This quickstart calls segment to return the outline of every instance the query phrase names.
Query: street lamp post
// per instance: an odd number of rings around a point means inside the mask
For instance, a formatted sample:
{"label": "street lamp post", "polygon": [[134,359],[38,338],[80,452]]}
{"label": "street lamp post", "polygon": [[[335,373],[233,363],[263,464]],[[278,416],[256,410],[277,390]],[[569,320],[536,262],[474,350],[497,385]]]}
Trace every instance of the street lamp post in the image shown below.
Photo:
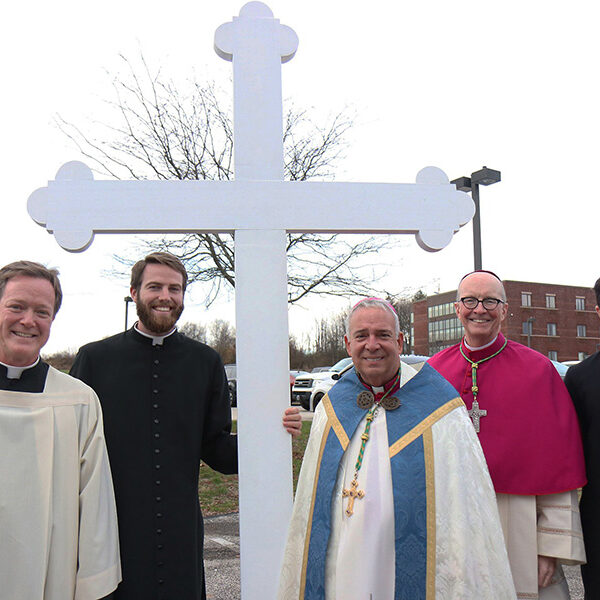
{"label": "street lamp post", "polygon": [[128,306],[130,302],[134,302],[131,296],[126,296],[124,297],[125,307],[125,316],[124,331],[127,331],[128,327]]}
{"label": "street lamp post", "polygon": [[530,349],[531,345],[531,339],[533,323],[535,321],[535,317],[531,316],[527,319],[527,345]]}
{"label": "street lamp post", "polygon": [[473,201],[475,205],[475,213],[473,219],[474,269],[475,270],[482,270],[481,241],[480,208],[479,193],[479,185],[489,185],[501,181],[501,175],[500,171],[490,169],[485,166],[481,169],[473,173],[468,177],[464,176],[451,181],[459,191],[471,192]]}

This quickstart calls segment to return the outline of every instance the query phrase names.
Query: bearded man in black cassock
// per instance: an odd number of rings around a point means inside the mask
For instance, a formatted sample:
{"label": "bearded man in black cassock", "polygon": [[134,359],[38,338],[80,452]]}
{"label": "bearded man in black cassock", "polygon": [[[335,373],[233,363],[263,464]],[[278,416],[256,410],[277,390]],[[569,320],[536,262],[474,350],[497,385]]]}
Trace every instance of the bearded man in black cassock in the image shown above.
{"label": "bearded man in black cassock", "polygon": [[153,253],[133,266],[131,282],[131,295],[136,304],[139,321],[126,332],[86,345],[79,350],[70,374],[88,383],[96,392],[102,404],[105,432],[116,496],[123,574],[123,580],[114,594],[115,600],[199,600],[206,597],[203,564],[203,521],[198,499],[198,479],[201,460],[221,473],[237,473],[237,441],[231,430],[231,413],[227,382],[221,359],[216,351],[177,332],[175,325],[182,311],[187,274],[183,265],[177,258],[166,253]]}

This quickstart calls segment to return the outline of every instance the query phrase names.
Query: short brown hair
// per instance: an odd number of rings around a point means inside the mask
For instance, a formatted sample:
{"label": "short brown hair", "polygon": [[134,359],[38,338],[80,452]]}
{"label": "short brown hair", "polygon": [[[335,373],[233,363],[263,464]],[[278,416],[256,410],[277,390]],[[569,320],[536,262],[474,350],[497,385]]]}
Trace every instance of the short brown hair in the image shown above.
{"label": "short brown hair", "polygon": [[164,252],[153,252],[141,260],[135,263],[132,269],[131,276],[130,287],[138,291],[141,285],[144,271],[148,264],[159,264],[164,265],[180,273],[183,279],[183,291],[185,291],[187,285],[188,277],[185,267],[179,258],[171,254]]}
{"label": "short brown hair", "polygon": [[63,296],[61,286],[58,278],[59,270],[52,268],[50,269],[39,263],[31,261],[22,260],[8,264],[0,269],[0,298],[3,296],[6,285],[9,280],[18,276],[22,276],[45,279],[51,283],[53,287],[55,295],[54,312],[53,316],[56,315],[61,305]]}

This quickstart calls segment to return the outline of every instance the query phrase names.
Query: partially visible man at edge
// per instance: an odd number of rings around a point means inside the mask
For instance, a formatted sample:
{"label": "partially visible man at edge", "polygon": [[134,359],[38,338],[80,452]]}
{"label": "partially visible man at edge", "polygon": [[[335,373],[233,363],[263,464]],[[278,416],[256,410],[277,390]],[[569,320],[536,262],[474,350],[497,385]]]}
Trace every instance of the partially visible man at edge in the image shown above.
{"label": "partially visible man at edge", "polygon": [[103,432],[101,411],[97,396],[87,385],[51,367],[40,359],[40,351],[49,338],[52,323],[61,305],[62,293],[57,271],[31,261],[19,261],[3,266],[0,274],[0,597],[12,600],[98,600],[114,590],[121,578],[114,494]]}
{"label": "partially visible man at edge", "polygon": [[448,600],[465,599],[514,600],[515,594],[491,481],[480,447],[462,402],[450,384],[426,364],[420,372],[399,361],[403,338],[395,310],[382,299],[368,298],[355,305],[347,319],[345,344],[354,366],[335,384],[316,409],[298,483],[280,581],[279,600]]}
{"label": "partially visible man at edge", "polygon": [[[82,346],[70,372],[91,386],[99,396],[103,411],[106,440],[112,468],[119,523],[123,580],[114,594],[114,600],[166,599],[199,600],[206,598],[203,558],[203,521],[198,499],[198,482],[200,461],[225,474],[237,473],[237,437],[231,434],[231,411],[227,382],[221,359],[216,351],[177,332],[176,324],[184,308],[183,300],[188,276],[184,266],[176,256],[157,251],[137,262],[132,268],[130,293],[136,305],[139,321],[128,331]],[[287,429],[294,434],[299,433],[297,415],[291,415]]]}
{"label": "partially visible man at edge", "polygon": [[508,309],[504,287],[497,275],[487,271],[476,271],[464,276],[459,285],[455,310],[466,332],[461,342],[434,355],[428,362],[458,390],[468,409],[478,434],[494,485],[517,596],[524,599],[569,599],[569,592],[560,564],[579,564],[585,561],[578,506],[577,489],[586,482],[580,434],[575,413],[566,389],[556,370],[548,359],[538,352],[505,338],[500,331]]}
{"label": "partially visible man at edge", "polygon": [[[600,504],[600,352],[596,352],[580,363],[569,368],[565,377],[565,383],[574,403],[580,421],[588,482],[583,488],[580,506],[587,562],[581,568],[586,600],[595,600],[600,598],[600,520],[598,512]],[[595,307],[596,312],[600,318],[600,278],[594,286],[597,303]]]}

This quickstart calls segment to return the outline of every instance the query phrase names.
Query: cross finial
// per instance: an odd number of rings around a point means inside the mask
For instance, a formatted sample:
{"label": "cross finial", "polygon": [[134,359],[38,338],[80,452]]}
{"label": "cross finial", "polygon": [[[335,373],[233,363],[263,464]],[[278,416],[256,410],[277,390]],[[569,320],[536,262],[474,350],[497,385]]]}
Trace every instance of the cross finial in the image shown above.
{"label": "cross finial", "polygon": [[284,169],[282,121],[281,64],[292,59],[298,47],[298,37],[291,28],[280,24],[279,20],[274,18],[271,10],[262,2],[250,2],[242,7],[239,17],[234,17],[232,21],[221,25],[215,32],[214,44],[215,50],[220,57],[233,63],[234,80],[234,168],[236,180],[283,180]]}
{"label": "cross finial", "polygon": [[[279,20],[274,18],[273,13],[269,7],[261,2],[253,1],[247,3],[241,8],[239,17],[234,17],[232,22],[223,24],[216,30],[214,44],[216,53],[225,60],[231,61],[237,58],[237,54],[249,49],[256,49],[257,45],[273,48],[277,53],[282,64],[292,59],[298,47],[298,38],[295,32],[290,27],[280,24]],[[270,45],[273,40],[276,44]]]}

